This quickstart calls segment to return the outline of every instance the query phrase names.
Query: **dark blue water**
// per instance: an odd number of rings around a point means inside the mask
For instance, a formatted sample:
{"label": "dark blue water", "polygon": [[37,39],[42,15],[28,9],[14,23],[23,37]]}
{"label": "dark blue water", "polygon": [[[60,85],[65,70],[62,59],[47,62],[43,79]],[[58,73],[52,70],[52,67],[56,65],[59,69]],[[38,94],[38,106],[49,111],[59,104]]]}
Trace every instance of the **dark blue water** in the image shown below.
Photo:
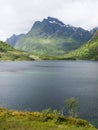
{"label": "dark blue water", "polygon": [[43,109],[51,107],[53,109],[57,109],[61,110],[64,106],[64,101],[68,98],[73,97],[77,98],[80,102],[80,116],[85,119],[86,119],[96,126],[98,126],[98,62],[84,61],[35,61],[33,62],[0,62],[0,106],[1,106],[13,109],[22,110],[39,111]]}

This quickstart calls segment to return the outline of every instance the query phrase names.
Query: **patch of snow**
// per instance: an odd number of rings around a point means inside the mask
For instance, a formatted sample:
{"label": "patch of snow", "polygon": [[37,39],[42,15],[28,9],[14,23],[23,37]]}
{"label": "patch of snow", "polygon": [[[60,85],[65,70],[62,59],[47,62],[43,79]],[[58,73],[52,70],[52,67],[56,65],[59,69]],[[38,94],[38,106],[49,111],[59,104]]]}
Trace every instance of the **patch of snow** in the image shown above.
{"label": "patch of snow", "polygon": [[57,23],[54,21],[49,21],[49,23]]}
{"label": "patch of snow", "polygon": [[57,24],[62,27],[66,26],[55,21],[49,21],[49,23]]}

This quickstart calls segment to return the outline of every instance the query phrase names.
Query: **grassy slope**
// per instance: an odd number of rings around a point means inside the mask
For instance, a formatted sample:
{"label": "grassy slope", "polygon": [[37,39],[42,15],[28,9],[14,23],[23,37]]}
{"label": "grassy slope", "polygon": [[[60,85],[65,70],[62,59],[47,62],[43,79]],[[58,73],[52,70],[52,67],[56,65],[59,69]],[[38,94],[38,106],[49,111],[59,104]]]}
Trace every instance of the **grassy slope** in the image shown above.
{"label": "grassy slope", "polygon": [[[69,46],[71,51],[72,48],[74,43],[73,44],[73,39],[69,38],[65,38],[65,39],[61,37],[62,38],[50,38],[34,37],[35,38],[29,37],[23,37],[23,39],[22,37],[18,43],[17,43],[15,48],[18,49],[30,52],[33,52],[33,54],[44,55],[51,55],[49,56],[54,55],[54,56],[56,55],[60,55],[65,53],[66,51],[66,49],[67,51]],[[66,43],[64,46],[65,41],[67,44],[70,44],[66,46]]]}
{"label": "grassy slope", "polygon": [[86,121],[85,120],[72,118],[61,116],[56,116],[55,114],[51,113],[50,113],[46,115],[42,114],[44,113],[38,112],[20,112],[11,110],[3,109],[5,108],[0,108],[0,130],[96,130],[96,128],[95,128]]}
{"label": "grassy slope", "polygon": [[[24,36],[19,39],[16,44],[15,48],[18,49],[26,51],[31,52],[34,54],[41,55],[47,55],[52,56],[50,55],[54,56],[58,55],[65,54],[65,52],[76,49],[77,48],[81,46],[81,42],[80,42],[76,40],[71,36],[67,36],[66,32],[61,32],[59,35],[58,31],[52,34],[49,33],[51,29],[49,28],[52,28],[48,26],[43,24],[40,24],[42,25],[37,27],[33,27],[33,29]],[[46,32],[48,33],[45,33]]]}
{"label": "grassy slope", "polygon": [[[17,61],[21,60],[19,61],[26,60],[31,60],[31,58],[25,53],[21,51],[19,51],[15,49],[9,45],[4,42],[0,41],[0,60],[19,60]],[[32,59],[33,59],[33,58],[32,57]]]}
{"label": "grassy slope", "polygon": [[97,31],[90,41],[84,45],[80,48],[65,55],[60,58],[69,59],[76,59],[91,60],[98,60],[98,31]]}

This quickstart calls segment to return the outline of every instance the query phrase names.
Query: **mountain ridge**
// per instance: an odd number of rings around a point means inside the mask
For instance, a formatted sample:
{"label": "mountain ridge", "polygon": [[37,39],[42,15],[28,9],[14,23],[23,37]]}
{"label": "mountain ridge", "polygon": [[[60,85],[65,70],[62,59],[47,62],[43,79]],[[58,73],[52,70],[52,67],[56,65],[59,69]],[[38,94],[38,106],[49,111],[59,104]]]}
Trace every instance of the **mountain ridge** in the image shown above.
{"label": "mountain ridge", "polygon": [[20,37],[26,35],[24,34],[18,34],[20,35],[13,34],[11,37],[6,39],[6,43],[7,43],[14,47],[17,41],[17,39],[18,41]]}
{"label": "mountain ridge", "polygon": [[45,19],[44,19],[41,21],[36,21],[33,25],[33,26],[29,32],[23,36],[20,37],[17,41],[15,45],[15,48],[25,51],[30,52],[41,55],[43,54],[48,55],[61,55],[68,52],[72,50],[74,50],[78,48],[83,44],[89,40],[92,36],[92,34],[87,30],[83,29],[79,27],[75,27],[70,25],[66,25],[61,21],[56,18],[49,17]]}

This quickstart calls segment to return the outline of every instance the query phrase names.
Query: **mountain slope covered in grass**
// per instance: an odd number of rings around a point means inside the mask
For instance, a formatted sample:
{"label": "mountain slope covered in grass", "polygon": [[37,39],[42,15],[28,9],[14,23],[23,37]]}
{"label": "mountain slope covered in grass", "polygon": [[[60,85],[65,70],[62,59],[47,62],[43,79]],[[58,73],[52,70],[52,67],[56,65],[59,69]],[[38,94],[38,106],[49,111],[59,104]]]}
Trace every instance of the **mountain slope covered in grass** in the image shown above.
{"label": "mountain slope covered in grass", "polygon": [[81,47],[80,48],[65,55],[64,56],[65,60],[66,59],[68,58],[69,59],[73,58],[71,59],[76,59],[91,60],[98,60],[98,31],[96,31],[96,32],[92,38],[90,39],[92,40],[90,40]]}
{"label": "mountain slope covered in grass", "polygon": [[[15,48],[18,49],[29,52],[34,53],[32,54],[43,55],[54,56],[63,54],[75,49],[79,48],[80,46],[86,42],[91,38],[92,34],[88,31],[79,27],[74,27],[70,25],[66,25],[61,21],[55,18],[49,17],[47,19],[43,19],[43,21],[36,21],[30,31],[26,34],[18,38],[20,39],[15,38],[18,40],[17,41],[15,44]],[[11,40],[9,37],[9,41]],[[11,44],[13,44],[12,42]]]}
{"label": "mountain slope covered in grass", "polygon": [[[12,46],[8,45],[7,43],[0,41],[0,60],[20,60],[21,61],[21,60],[31,60],[31,58],[28,56],[29,55],[21,51],[14,49]],[[32,59],[33,59],[33,58]]]}

